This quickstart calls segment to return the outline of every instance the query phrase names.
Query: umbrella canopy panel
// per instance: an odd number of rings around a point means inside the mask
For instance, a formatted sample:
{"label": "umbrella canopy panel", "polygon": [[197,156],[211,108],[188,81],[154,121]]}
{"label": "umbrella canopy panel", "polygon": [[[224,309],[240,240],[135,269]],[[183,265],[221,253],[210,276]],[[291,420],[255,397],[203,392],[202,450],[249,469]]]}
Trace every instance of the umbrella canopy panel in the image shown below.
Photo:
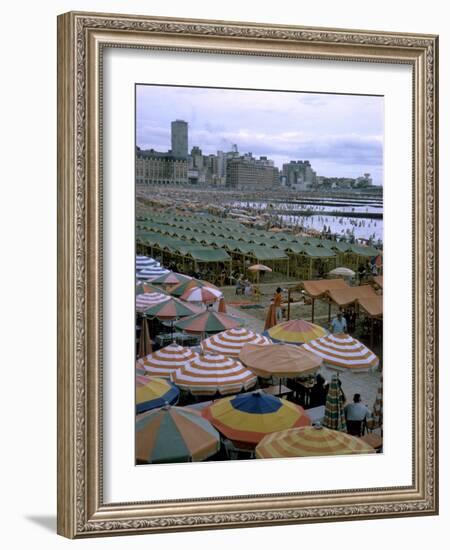
{"label": "umbrella canopy panel", "polygon": [[354,372],[366,372],[377,367],[379,363],[378,357],[368,348],[361,342],[347,334],[340,334],[331,334],[325,337],[311,341],[302,347],[307,350],[322,358],[325,366],[342,371],[348,370]]}
{"label": "umbrella canopy panel", "polygon": [[168,403],[173,404],[178,401],[179,391],[170,381],[159,378],[151,378],[144,376],[136,375],[136,412],[137,414],[156,408],[161,407]]}
{"label": "umbrella canopy panel", "polygon": [[305,427],[286,430],[267,435],[257,446],[255,454],[257,458],[274,458],[339,455],[362,454],[372,453],[376,451],[369,445],[357,437],[341,432],[322,427],[314,427]]}
{"label": "umbrella canopy panel", "polygon": [[199,288],[197,287],[190,288],[185,291],[181,297],[181,299],[190,302],[198,302],[207,303],[214,302],[222,297],[223,295],[221,291],[217,289],[205,286]]}
{"label": "umbrella canopy panel", "polygon": [[267,394],[261,391],[225,398],[217,401],[202,411],[202,415],[210,421],[224,436],[238,444],[254,446],[260,442],[265,435],[282,430],[302,426],[310,425],[310,420],[303,408],[292,403]]}
{"label": "umbrella canopy panel", "polygon": [[216,453],[220,448],[220,435],[210,423],[199,415],[180,407],[171,407],[165,406],[159,409],[145,413],[136,418],[136,462],[141,463],[168,463],[194,461],[201,461]]}
{"label": "umbrella canopy panel", "polygon": [[322,359],[316,356],[300,347],[287,344],[270,344],[265,346],[249,344],[244,346],[239,355],[239,359],[255,374],[262,377],[279,376],[291,377],[306,376],[304,375],[315,373],[322,364]]}
{"label": "umbrella canopy panel", "polygon": [[136,295],[136,311],[141,313],[153,306],[166,302],[170,300],[170,296],[159,292],[147,292]]}
{"label": "umbrella canopy panel", "polygon": [[183,347],[175,343],[173,343],[137,361],[137,366],[143,370],[147,374],[151,376],[156,376],[164,378],[170,378],[170,375],[178,369],[185,365],[186,363],[198,358],[199,354],[193,351],[192,349]]}
{"label": "umbrella canopy panel", "polygon": [[186,364],[171,375],[171,379],[178,387],[191,393],[199,395],[213,395],[220,392],[221,396],[239,392],[244,389],[246,390],[254,386],[257,380],[255,375],[238,361],[232,358],[226,357],[222,355],[200,355],[198,358]]}
{"label": "umbrella canopy panel", "polygon": [[277,325],[268,330],[268,333],[271,338],[276,341],[294,344],[301,344],[326,335],[327,331],[318,325],[302,320],[290,320]]}
{"label": "umbrella canopy panel", "polygon": [[242,321],[231,316],[208,309],[208,310],[183,320],[175,323],[176,327],[188,333],[196,334],[211,333],[209,334],[221,332],[228,329],[236,328],[242,325]]}
{"label": "umbrella canopy panel", "polygon": [[221,354],[228,356],[237,357],[245,345],[249,344],[257,344],[263,347],[271,343],[268,338],[245,328],[235,328],[217,334],[205,340],[201,343],[202,351],[205,353]]}
{"label": "umbrella canopy panel", "polygon": [[143,312],[150,317],[155,317],[161,320],[171,320],[183,317],[189,317],[199,312],[199,307],[185,303],[178,299],[172,296],[165,296],[166,300],[163,301],[148,308]]}

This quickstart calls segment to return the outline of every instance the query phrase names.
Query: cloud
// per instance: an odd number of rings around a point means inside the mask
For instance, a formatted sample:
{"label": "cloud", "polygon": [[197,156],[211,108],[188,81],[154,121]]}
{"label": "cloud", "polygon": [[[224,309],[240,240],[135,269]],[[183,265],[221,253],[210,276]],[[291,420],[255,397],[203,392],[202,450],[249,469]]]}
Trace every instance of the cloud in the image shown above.
{"label": "cloud", "polygon": [[258,156],[265,155],[273,159],[280,168],[285,161],[309,159],[318,174],[330,176],[354,176],[366,172],[374,173],[374,182],[382,184],[383,150],[383,98],[370,96],[256,91],[162,86],[137,86],[137,142],[139,146],[163,151],[170,149],[170,122],[176,118],[186,120],[189,124],[189,146],[198,145],[206,155],[220,150],[230,150],[233,144],[237,144],[240,152],[250,152]]}

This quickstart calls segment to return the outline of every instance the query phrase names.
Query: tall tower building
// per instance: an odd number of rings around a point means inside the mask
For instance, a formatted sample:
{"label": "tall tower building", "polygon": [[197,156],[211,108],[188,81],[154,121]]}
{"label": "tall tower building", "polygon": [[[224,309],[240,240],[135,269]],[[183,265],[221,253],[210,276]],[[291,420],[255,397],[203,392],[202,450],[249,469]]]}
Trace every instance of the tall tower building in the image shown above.
{"label": "tall tower building", "polygon": [[183,159],[187,159],[188,155],[188,123],[184,121],[180,120],[176,120],[171,122],[171,139],[172,155],[177,158]]}

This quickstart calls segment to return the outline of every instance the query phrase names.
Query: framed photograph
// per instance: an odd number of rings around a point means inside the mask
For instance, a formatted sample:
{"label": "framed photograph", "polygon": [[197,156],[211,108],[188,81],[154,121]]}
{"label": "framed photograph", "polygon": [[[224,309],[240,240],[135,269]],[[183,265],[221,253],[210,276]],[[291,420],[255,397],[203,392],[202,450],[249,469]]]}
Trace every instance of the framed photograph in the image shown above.
{"label": "framed photograph", "polygon": [[438,514],[437,379],[437,199],[438,37],[427,35],[71,12],[58,17],[58,532],[69,538]]}

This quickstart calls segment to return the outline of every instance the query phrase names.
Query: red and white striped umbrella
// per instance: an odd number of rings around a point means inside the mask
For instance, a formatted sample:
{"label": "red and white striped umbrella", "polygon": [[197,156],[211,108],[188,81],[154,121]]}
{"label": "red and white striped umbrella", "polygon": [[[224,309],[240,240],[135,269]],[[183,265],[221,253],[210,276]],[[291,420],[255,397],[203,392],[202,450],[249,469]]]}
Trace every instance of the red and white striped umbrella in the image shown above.
{"label": "red and white striped umbrella", "polygon": [[150,292],[136,295],[136,311],[141,312],[145,311],[150,307],[163,302],[167,301],[171,299],[171,297],[165,294],[157,292]]}
{"label": "red and white striped umbrella", "polygon": [[145,369],[145,374],[152,376],[156,376],[164,378],[170,378],[171,373],[172,373],[186,364],[186,363],[198,358],[199,354],[193,351],[192,349],[183,347],[175,343],[173,343],[165,347],[142,358],[137,361],[137,368]]}
{"label": "red and white striped umbrella", "polygon": [[333,334],[317,339],[311,341],[303,345],[303,348],[323,358],[324,365],[334,369],[343,371],[347,370],[353,372],[365,372],[377,367],[379,363],[378,357],[361,342],[347,334]]}
{"label": "red and white striped umbrella", "polygon": [[205,286],[201,287],[196,287],[188,289],[181,297],[181,299],[190,302],[200,302],[207,303],[214,302],[222,297],[223,295],[221,291],[217,289],[210,287]]}
{"label": "red and white striped umbrella", "polygon": [[270,339],[266,337],[245,328],[235,328],[233,329],[227,330],[214,335],[202,341],[201,345],[203,353],[214,353],[232,357],[237,357],[243,347],[247,344],[253,344],[266,345],[271,343]]}
{"label": "red and white striped umbrella", "polygon": [[252,387],[256,384],[257,378],[251,371],[247,369],[238,360],[220,355],[216,355],[209,354],[205,355],[201,355],[196,359],[186,364],[171,375],[172,382],[182,389],[198,395],[213,395],[217,393],[224,395],[237,393],[244,389],[246,390]]}

